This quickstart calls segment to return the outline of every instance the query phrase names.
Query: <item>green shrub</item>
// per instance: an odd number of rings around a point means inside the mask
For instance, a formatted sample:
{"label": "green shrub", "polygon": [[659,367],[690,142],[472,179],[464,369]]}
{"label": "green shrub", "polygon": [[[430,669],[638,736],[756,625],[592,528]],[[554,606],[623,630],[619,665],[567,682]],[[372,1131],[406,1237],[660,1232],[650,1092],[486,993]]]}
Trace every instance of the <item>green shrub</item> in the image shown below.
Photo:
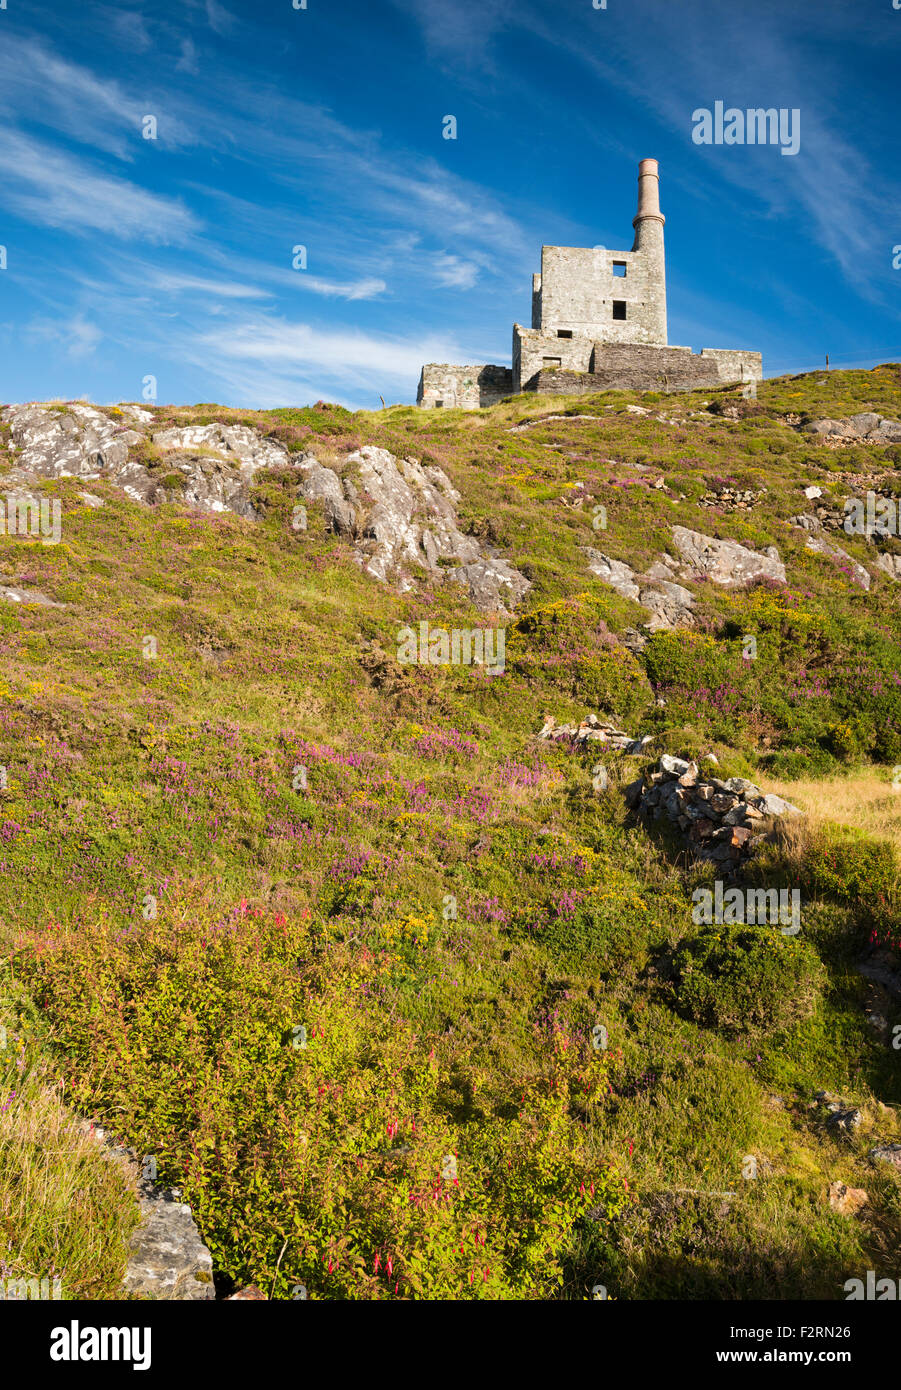
{"label": "green shrub", "polygon": [[651,696],[641,665],[631,652],[618,644],[602,617],[600,604],[590,596],[580,594],[536,609],[518,619],[507,638],[507,663],[513,673],[545,688],[550,685],[588,709],[605,712],[623,722],[637,717],[650,704]]}
{"label": "green shrub", "polygon": [[774,778],[780,780],[800,780],[806,778],[825,777],[836,770],[835,760],[824,750],[817,748],[805,750],[795,748],[777,751],[761,760],[761,766]]}
{"label": "green shrub", "polygon": [[647,915],[623,910],[626,904],[589,904],[569,918],[562,918],[552,922],[537,935],[541,946],[555,959],[567,964],[607,975],[621,972],[628,967],[631,971],[640,970],[646,962],[648,954],[648,930]]}
{"label": "green shrub", "polygon": [[800,869],[802,890],[813,896],[825,896],[840,902],[875,906],[889,902],[896,895],[899,878],[899,870],[896,853],[891,842],[871,838],[861,831],[845,827],[828,827],[811,836]]}
{"label": "green shrub", "polygon": [[862,750],[860,737],[854,725],[848,722],[843,722],[830,726],[825,739],[826,746],[833,755],[842,761],[849,762],[859,759]]}
{"label": "green shrub", "polygon": [[[462,1053],[443,1057],[420,1041],[408,1022],[386,1013],[377,993],[408,953],[426,950],[429,921],[409,918],[380,927],[384,950],[347,955],[324,926],[242,906],[222,920],[183,905],[172,913],[174,924],[146,923],[125,932],[90,923],[46,951],[41,944],[18,955],[18,967],[55,1025],[73,1102],[103,1117],[140,1151],[156,1154],[161,1181],[177,1185],[191,1206],[219,1271],[239,1283],[258,1283],[273,1297],[289,1297],[293,1284],[304,1282],[313,1298],[505,1299],[555,1296],[573,1224],[592,1207],[614,1217],[626,1202],[623,1183],[613,1167],[588,1158],[583,1132],[569,1114],[575,1093],[584,1098],[586,1072],[563,1053],[547,1074],[491,1093],[490,1078]],[[605,1067],[594,1060],[589,1074],[599,1094],[606,1088]],[[307,1029],[303,1046],[290,1041],[298,1024]]]}
{"label": "green shrub", "polygon": [[678,1004],[686,1014],[698,1022],[728,1031],[752,1030],[765,1033],[782,1030],[812,1014],[824,977],[822,963],[809,942],[783,934],[779,927],[723,923],[710,926],[682,946],[676,958]]}

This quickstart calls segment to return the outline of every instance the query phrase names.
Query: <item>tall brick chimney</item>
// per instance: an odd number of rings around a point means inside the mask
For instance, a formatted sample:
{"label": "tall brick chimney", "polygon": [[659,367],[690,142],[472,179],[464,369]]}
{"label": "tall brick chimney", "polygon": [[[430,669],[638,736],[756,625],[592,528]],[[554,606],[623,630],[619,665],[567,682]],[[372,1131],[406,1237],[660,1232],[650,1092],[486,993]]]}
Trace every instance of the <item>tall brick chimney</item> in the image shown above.
{"label": "tall brick chimney", "polygon": [[635,235],[632,251],[641,255],[646,275],[646,303],[651,314],[652,341],[659,345],[667,345],[667,326],[664,240],[663,230],[665,219],[660,210],[658,161],[650,158],[640,161],[638,180],[638,207],[633,223]]}

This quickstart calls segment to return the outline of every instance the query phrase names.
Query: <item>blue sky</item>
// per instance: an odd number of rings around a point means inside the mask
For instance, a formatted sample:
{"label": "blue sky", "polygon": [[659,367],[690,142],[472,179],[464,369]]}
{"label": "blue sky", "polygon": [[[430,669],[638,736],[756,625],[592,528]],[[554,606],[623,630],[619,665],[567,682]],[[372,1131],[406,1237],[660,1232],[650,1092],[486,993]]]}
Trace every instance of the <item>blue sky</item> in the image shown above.
{"label": "blue sky", "polygon": [[[892,269],[892,248],[901,244],[901,11],[889,0],[757,0],[749,6],[709,0],[573,0],[308,0],[304,11],[285,0],[155,0],[142,4],[9,0],[0,14],[0,237],[8,263],[0,273],[0,398],[6,401],[84,396],[99,402],[141,398],[143,378],[156,377],[160,403],[207,401],[250,406],[308,403],[321,397],[357,407],[413,400],[422,361],[509,363],[512,322],[529,323],[531,273],[539,268],[541,243],[631,248],[638,159],[658,158],[666,226],[670,343],[760,349],[766,375],[821,366],[901,360],[901,269]],[[728,106],[799,108],[801,144],[794,157],[769,146],[699,146],[692,141],[692,112],[721,100]],[[296,245],[307,247],[307,270],[291,268]],[[441,138],[446,115],[457,118],[457,140]],[[157,139],[142,138],[146,116],[156,117]]]}

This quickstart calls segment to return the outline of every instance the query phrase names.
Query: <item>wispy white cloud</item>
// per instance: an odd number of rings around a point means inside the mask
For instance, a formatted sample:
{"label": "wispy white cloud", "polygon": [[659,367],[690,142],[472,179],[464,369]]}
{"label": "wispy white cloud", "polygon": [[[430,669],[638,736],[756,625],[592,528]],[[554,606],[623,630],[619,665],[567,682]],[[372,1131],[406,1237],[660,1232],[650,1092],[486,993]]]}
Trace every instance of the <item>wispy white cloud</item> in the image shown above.
{"label": "wispy white cloud", "polygon": [[199,66],[195,44],[189,36],[181,40],[180,51],[180,56],[175,66],[175,70],[179,72],[185,72],[191,75],[196,75],[199,71]]}
{"label": "wispy white cloud", "polygon": [[234,29],[237,23],[236,17],[216,0],[206,0],[206,11],[208,22],[215,32],[221,36],[228,36]]}
{"label": "wispy white cloud", "polygon": [[[274,291],[238,281],[207,278],[203,275],[160,270],[144,264],[134,268],[133,284],[156,289],[166,293],[186,293],[225,299],[250,299],[271,297]],[[294,288],[327,297],[339,298],[350,301],[372,299],[383,293],[387,287],[384,280],[372,278],[348,282],[337,282],[300,272],[273,271],[272,267],[256,263],[254,269],[263,271],[266,279],[275,279],[285,288]]]}
{"label": "wispy white cloud", "polygon": [[196,217],[179,201],[149,192],[126,179],[99,173],[78,157],[63,153],[30,136],[8,129],[0,131],[0,172],[4,177],[4,200],[8,208],[36,224],[78,231],[101,231],[125,240],[137,239],[159,244],[180,242],[199,227]]}
{"label": "wispy white cloud", "polygon": [[147,287],[171,294],[186,293],[225,299],[250,299],[267,297],[271,292],[253,286],[233,281],[213,280],[197,275],[160,271],[148,267],[142,271],[142,281]]}
{"label": "wispy white cloud", "polygon": [[383,279],[371,278],[342,283],[308,275],[306,272],[298,272],[293,282],[296,288],[312,292],[323,296],[345,299],[349,301],[373,299],[386,291],[387,285]]}
{"label": "wispy white cloud", "polygon": [[490,46],[498,34],[517,20],[517,12],[524,8],[523,0],[392,0],[398,8],[419,22],[428,52],[432,57],[452,59],[467,66],[485,66],[488,61]]}
{"label": "wispy white cloud", "polygon": [[427,335],[404,338],[377,335],[354,329],[336,330],[264,317],[229,324],[227,331],[201,333],[186,350],[191,361],[201,362],[241,400],[259,399],[263,393],[271,404],[331,393],[345,399],[360,399],[367,393],[401,393],[409,399],[424,362],[488,360],[452,340]]}
{"label": "wispy white cloud", "polygon": [[152,47],[152,41],[147,29],[143,15],[138,10],[104,8],[104,12],[119,43],[135,52],[144,53]]}
{"label": "wispy white cloud", "polygon": [[45,318],[36,318],[27,325],[25,332],[27,338],[34,342],[51,343],[61,346],[68,356],[73,359],[79,359],[92,355],[104,335],[97,325],[86,320],[80,313],[70,318],[59,319]]}
{"label": "wispy white cloud", "polygon": [[68,137],[122,157],[130,157],[130,145],[140,134],[141,106],[116,80],[96,76],[88,69],[60,57],[39,40],[9,35],[0,46],[0,110],[11,120],[35,119],[44,125],[54,126]]}
{"label": "wispy white cloud", "polygon": [[471,289],[478,279],[479,267],[475,263],[447,253],[441,253],[434,259],[434,270],[437,283],[442,287],[464,289]]}
{"label": "wispy white cloud", "polygon": [[43,40],[6,34],[0,49],[0,111],[20,125],[27,120],[55,128],[67,140],[89,145],[124,160],[133,160],[142,143],[142,119],[149,113],[158,116],[160,143],[170,146],[194,145],[199,124],[195,112],[185,108],[185,120],[178,115],[178,101],[163,90],[141,102],[116,79],[98,75],[87,68],[57,54]]}

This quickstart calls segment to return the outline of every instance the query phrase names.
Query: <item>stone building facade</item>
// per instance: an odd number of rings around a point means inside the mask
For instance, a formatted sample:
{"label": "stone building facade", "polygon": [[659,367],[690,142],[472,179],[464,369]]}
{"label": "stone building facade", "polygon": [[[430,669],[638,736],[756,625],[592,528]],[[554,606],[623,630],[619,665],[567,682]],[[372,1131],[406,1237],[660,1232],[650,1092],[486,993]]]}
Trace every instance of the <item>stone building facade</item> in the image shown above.
{"label": "stone building facade", "polygon": [[541,272],[533,276],[531,328],[513,324],[512,370],[495,366],[458,367],[430,364],[423,367],[416,404],[426,407],[478,408],[522,391],[574,393],[612,389],[654,389],[676,391],[762,379],[762,354],[743,350],[707,349],[696,355],[687,347],[668,347],[663,216],[660,210],[658,161],[646,158],[639,165],[637,214],[633,220],[634,242],[631,251],[551,246],[542,247]]}
{"label": "stone building facade", "polygon": [[456,366],[445,364],[426,364],[422,369],[417,399],[419,406],[472,409],[492,405],[513,393],[513,376],[510,368],[490,365]]}

